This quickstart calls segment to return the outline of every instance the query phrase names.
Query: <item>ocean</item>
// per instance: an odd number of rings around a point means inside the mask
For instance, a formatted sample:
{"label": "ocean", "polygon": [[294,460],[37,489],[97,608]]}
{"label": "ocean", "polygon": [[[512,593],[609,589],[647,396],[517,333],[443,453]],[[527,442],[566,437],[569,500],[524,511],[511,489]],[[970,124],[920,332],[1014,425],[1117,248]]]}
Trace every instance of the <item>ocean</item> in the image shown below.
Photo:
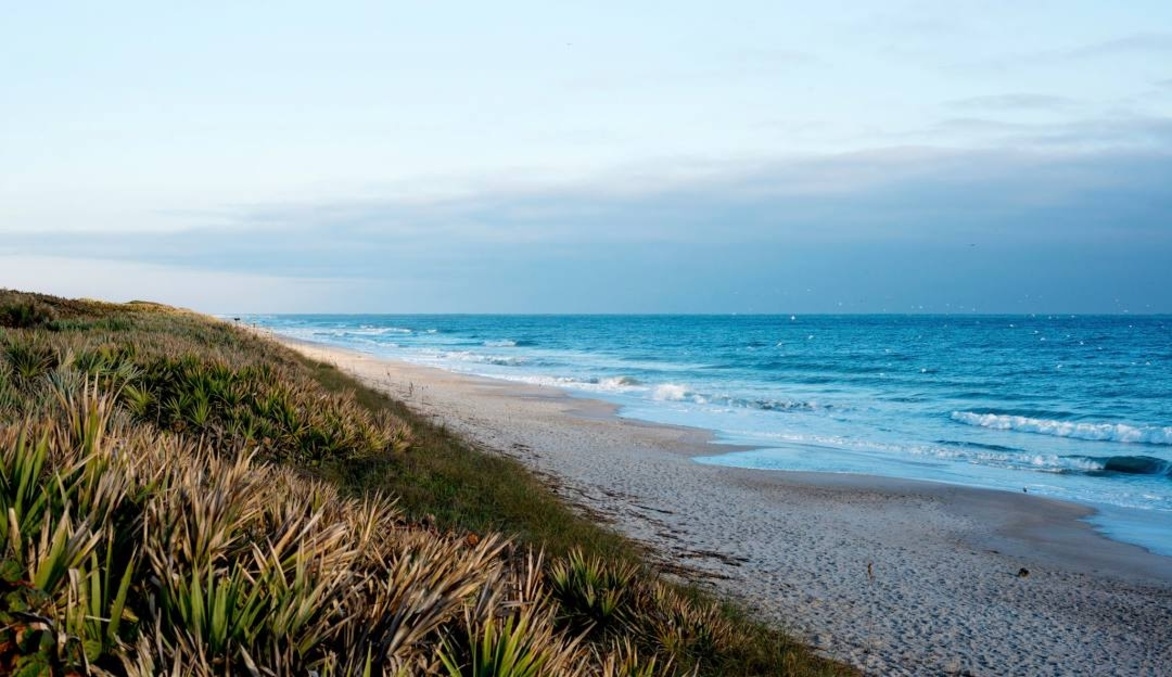
{"label": "ocean", "polygon": [[908,315],[777,316],[259,315],[241,319],[280,334],[453,371],[550,386],[616,403],[625,417],[711,429],[720,441],[753,447],[752,451],[713,454],[696,462],[756,469],[860,473],[1032,493],[1088,505],[1099,511],[1090,521],[1107,536],[1166,555],[1172,554],[1172,316],[942,316]]}

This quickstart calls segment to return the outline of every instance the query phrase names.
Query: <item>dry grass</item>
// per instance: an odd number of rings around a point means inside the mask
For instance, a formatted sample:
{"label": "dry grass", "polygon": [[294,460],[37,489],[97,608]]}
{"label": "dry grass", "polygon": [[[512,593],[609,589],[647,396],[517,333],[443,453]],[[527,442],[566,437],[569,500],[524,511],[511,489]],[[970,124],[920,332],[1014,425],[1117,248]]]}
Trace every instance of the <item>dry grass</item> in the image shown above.
{"label": "dry grass", "polygon": [[634,547],[572,514],[516,464],[478,455],[457,439],[412,417],[400,406],[299,359],[283,348],[215,321],[148,303],[117,306],[0,291],[0,624],[0,674],[348,675],[546,675],[843,674],[844,669],[812,657],[780,636],[699,595],[666,584],[637,560]]}

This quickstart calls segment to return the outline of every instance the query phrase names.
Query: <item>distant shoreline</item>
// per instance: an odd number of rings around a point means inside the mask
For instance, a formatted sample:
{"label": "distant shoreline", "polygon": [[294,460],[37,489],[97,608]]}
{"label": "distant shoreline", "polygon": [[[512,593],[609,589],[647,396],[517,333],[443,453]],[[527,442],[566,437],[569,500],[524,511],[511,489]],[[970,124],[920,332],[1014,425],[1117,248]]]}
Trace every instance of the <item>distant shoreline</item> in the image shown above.
{"label": "distant shoreline", "polygon": [[[614,404],[571,396],[557,389],[462,375],[263,332],[313,358],[333,363],[490,450],[518,458],[549,481],[559,494],[652,548],[668,569],[683,566],[707,585],[745,601],[763,617],[797,633],[819,649],[881,675],[960,671],[1043,674],[1113,671],[1151,675],[1172,657],[1172,560],[1105,538],[1083,521],[1090,508],[1031,495],[880,477],[735,469],[694,463],[690,457],[715,453],[709,431],[650,424],[617,417]],[[1066,663],[1056,667],[1047,661],[1062,656]]]}
{"label": "distant shoreline", "polygon": [[1006,317],[979,319],[964,318],[722,317],[512,317],[476,315],[258,316],[260,324],[291,336],[462,373],[552,387],[619,405],[620,417],[713,430],[720,441],[742,446],[736,450],[709,449],[702,463],[747,468],[899,478],[1029,494],[1070,501],[1097,511],[1086,520],[1109,538],[1172,557],[1172,488],[1164,474],[1172,465],[1172,409],[1160,394],[1172,386],[1160,360],[1166,321]]}

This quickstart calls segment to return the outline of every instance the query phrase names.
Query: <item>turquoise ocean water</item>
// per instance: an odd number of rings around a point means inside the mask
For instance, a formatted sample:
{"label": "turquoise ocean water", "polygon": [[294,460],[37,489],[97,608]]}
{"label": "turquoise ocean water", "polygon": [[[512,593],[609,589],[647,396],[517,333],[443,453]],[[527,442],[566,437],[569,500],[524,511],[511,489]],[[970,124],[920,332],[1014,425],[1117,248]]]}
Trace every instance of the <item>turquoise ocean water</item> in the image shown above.
{"label": "turquoise ocean water", "polygon": [[697,462],[749,468],[862,473],[1028,492],[1087,504],[1100,511],[1091,521],[1107,535],[1170,556],[1172,548],[1172,316],[632,316],[282,315],[245,317],[245,321],[294,337],[460,372],[557,387],[618,404],[626,417],[712,429],[722,441],[754,446],[756,450],[701,457]]}

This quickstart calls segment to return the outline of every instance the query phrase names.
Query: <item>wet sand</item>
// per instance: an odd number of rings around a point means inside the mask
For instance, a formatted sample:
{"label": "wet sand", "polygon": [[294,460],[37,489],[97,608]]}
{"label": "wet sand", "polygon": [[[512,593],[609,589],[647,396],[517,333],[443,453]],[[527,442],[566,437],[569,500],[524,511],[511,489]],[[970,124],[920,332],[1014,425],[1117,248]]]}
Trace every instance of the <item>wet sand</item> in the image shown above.
{"label": "wet sand", "polygon": [[1103,538],[1080,519],[1090,513],[1085,507],[1028,495],[865,476],[745,470],[700,464],[691,459],[732,449],[714,444],[708,431],[650,424],[618,417],[614,405],[570,396],[555,389],[469,376],[276,337],[304,354],[333,364],[455,430],[485,450],[517,458],[547,481],[561,497],[648,546],[663,566],[741,602],[763,619],[780,625],[825,653],[877,675],[1172,675],[1172,559]]}

